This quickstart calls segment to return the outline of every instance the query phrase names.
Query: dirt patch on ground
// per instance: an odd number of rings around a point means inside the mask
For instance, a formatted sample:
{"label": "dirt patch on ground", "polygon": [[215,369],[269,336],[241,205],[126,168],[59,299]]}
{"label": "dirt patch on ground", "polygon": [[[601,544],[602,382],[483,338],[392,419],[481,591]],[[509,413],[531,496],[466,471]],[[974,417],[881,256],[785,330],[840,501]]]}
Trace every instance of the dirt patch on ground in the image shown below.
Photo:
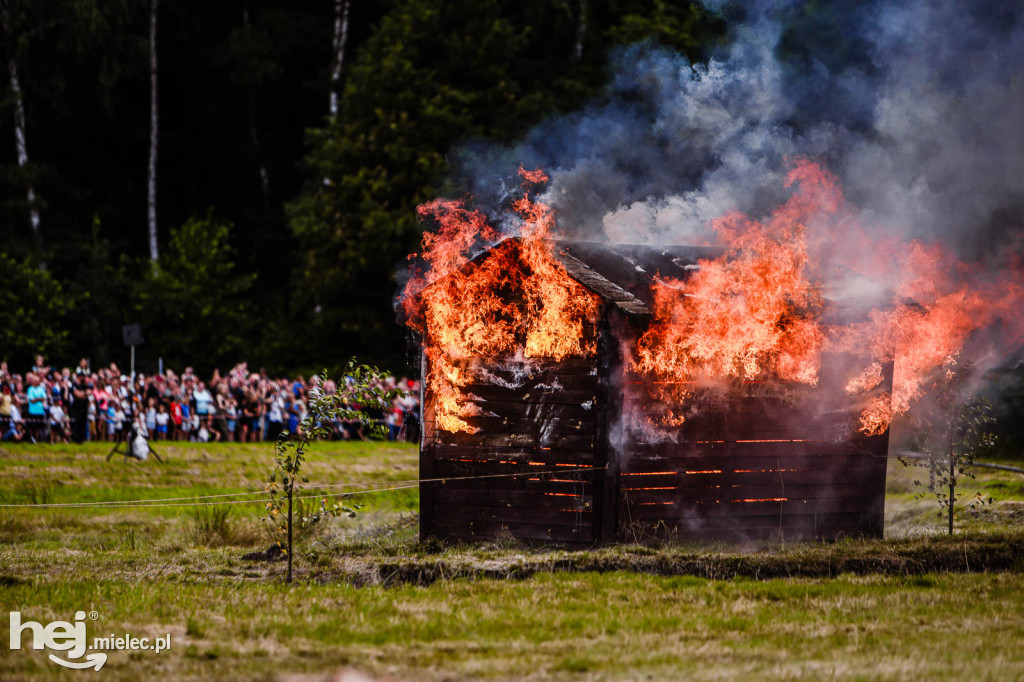
{"label": "dirt patch on ground", "polygon": [[346,581],[361,585],[429,585],[441,580],[468,579],[523,579],[539,573],[568,572],[607,572],[620,571],[667,576],[689,576],[719,580],[741,578],[765,579],[790,577],[827,578],[843,574],[909,576],[937,573],[1024,571],[1024,533],[993,533],[984,535],[807,545],[782,549],[739,552],[698,552],[682,548],[614,547],[589,550],[528,550],[481,558],[468,548],[462,552],[448,551],[439,556],[400,556],[383,558],[339,556],[332,566],[308,575],[317,581]]}

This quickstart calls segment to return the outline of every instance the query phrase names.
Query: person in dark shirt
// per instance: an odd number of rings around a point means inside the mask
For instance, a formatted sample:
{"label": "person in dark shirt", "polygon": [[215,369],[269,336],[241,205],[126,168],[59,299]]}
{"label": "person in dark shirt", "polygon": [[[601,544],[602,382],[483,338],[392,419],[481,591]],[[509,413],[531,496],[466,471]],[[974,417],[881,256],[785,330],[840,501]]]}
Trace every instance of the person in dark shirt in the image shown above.
{"label": "person in dark shirt", "polygon": [[78,374],[71,395],[72,436],[75,443],[81,443],[87,440],[88,434],[88,410],[91,387],[87,374]]}

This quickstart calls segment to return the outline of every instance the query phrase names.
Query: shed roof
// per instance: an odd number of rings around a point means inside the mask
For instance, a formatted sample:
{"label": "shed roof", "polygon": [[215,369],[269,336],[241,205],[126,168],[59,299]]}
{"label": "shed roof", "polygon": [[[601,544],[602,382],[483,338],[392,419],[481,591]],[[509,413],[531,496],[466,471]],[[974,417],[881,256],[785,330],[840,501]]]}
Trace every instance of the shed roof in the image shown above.
{"label": "shed roof", "polygon": [[[553,255],[572,278],[638,322],[645,323],[652,317],[651,307],[653,300],[652,285],[656,279],[686,279],[698,269],[700,260],[719,258],[726,252],[725,248],[708,246],[646,245],[565,240],[553,240]],[[826,304],[825,323],[848,324],[866,319],[871,310],[892,304],[893,292],[849,269],[836,269],[832,279],[824,289]],[[497,249],[518,244],[523,238],[510,237],[480,253],[464,266],[469,268],[487,258]]]}

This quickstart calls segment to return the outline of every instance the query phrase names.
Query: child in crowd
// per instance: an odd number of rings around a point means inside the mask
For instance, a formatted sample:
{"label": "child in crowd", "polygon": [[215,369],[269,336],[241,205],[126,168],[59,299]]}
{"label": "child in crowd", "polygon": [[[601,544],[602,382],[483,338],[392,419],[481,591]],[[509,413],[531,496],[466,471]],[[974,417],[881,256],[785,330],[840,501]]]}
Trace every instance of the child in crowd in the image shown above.
{"label": "child in crowd", "polygon": [[188,441],[191,440],[192,428],[192,415],[191,406],[187,400],[182,400],[179,404],[181,420],[180,425],[180,430],[177,436],[178,440]]}
{"label": "child in crowd", "polygon": [[238,425],[238,412],[237,401],[233,398],[226,398],[226,415],[228,432],[231,436],[233,438]]}
{"label": "child in crowd", "polygon": [[157,424],[156,423],[157,408],[156,407],[156,399],[151,397],[147,402],[147,407],[145,415],[145,426],[151,440],[155,438]]}
{"label": "child in crowd", "polygon": [[170,416],[172,424],[173,433],[171,435],[171,439],[177,441],[181,439],[183,416],[180,403],[178,401],[176,396],[172,396],[170,402]]}
{"label": "child in crowd", "polygon": [[107,441],[116,441],[117,431],[117,426],[116,421],[118,409],[113,400],[109,399],[106,402],[105,420]]}
{"label": "child in crowd", "polygon": [[66,426],[67,426],[66,416],[61,401],[56,401],[51,406],[49,411],[50,427],[50,437],[51,443],[68,442]]}
{"label": "child in crowd", "polygon": [[123,436],[123,433],[125,429],[125,423],[127,418],[123,404],[117,404],[114,413],[114,440],[120,441]]}
{"label": "child in crowd", "polygon": [[170,416],[166,409],[166,405],[162,402],[158,406],[154,419],[156,433],[155,440],[163,441],[167,439]]}

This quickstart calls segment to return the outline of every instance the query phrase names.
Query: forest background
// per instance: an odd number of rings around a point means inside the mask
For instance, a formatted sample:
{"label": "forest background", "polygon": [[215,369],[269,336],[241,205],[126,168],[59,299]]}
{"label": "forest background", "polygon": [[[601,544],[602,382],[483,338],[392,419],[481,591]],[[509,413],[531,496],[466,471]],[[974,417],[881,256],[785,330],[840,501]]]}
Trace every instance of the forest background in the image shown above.
{"label": "forest background", "polygon": [[[453,150],[482,141],[510,145],[544,120],[573,111],[601,96],[617,52],[644,41],[677,51],[696,65],[729,46],[731,28],[743,22],[743,8],[729,3],[698,4],[660,0],[234,0],[214,3],[186,0],[0,0],[0,59],[6,61],[0,92],[0,357],[22,372],[39,352],[53,365],[128,363],[121,326],[141,323],[146,342],[137,349],[137,369],[151,374],[160,360],[177,370],[191,364],[202,374],[243,361],[274,374],[337,370],[352,355],[402,374],[418,372],[414,349],[393,310],[399,270],[421,239],[415,206],[438,196],[458,196],[468,191],[451,171]],[[845,69],[871,69],[869,49],[842,24],[852,11],[869,11],[871,3],[806,1],[780,8],[784,31],[775,53],[788,70],[826,70],[839,81]],[[998,380],[1005,417],[1024,412],[1020,362]]]}
{"label": "forest background", "polygon": [[[351,354],[406,373],[416,371],[405,334],[394,318],[395,271],[420,242],[415,205],[458,188],[445,185],[448,153],[454,146],[476,138],[511,142],[546,117],[572,110],[600,92],[610,54],[619,46],[651,39],[701,61],[727,35],[726,16],[686,3],[579,0],[441,2],[437,0],[238,0],[227,2],[124,0],[4,0],[0,5],[3,70],[0,123],[0,352],[13,369],[26,369],[38,352],[54,364],[126,362],[121,326],[140,322],[147,342],[137,349],[137,368],[152,373],[160,358],[175,369],[191,364],[203,373],[243,360],[272,372],[307,372],[341,365]],[[156,144],[154,194],[148,188],[153,130]],[[155,81],[157,126],[150,104]]]}

